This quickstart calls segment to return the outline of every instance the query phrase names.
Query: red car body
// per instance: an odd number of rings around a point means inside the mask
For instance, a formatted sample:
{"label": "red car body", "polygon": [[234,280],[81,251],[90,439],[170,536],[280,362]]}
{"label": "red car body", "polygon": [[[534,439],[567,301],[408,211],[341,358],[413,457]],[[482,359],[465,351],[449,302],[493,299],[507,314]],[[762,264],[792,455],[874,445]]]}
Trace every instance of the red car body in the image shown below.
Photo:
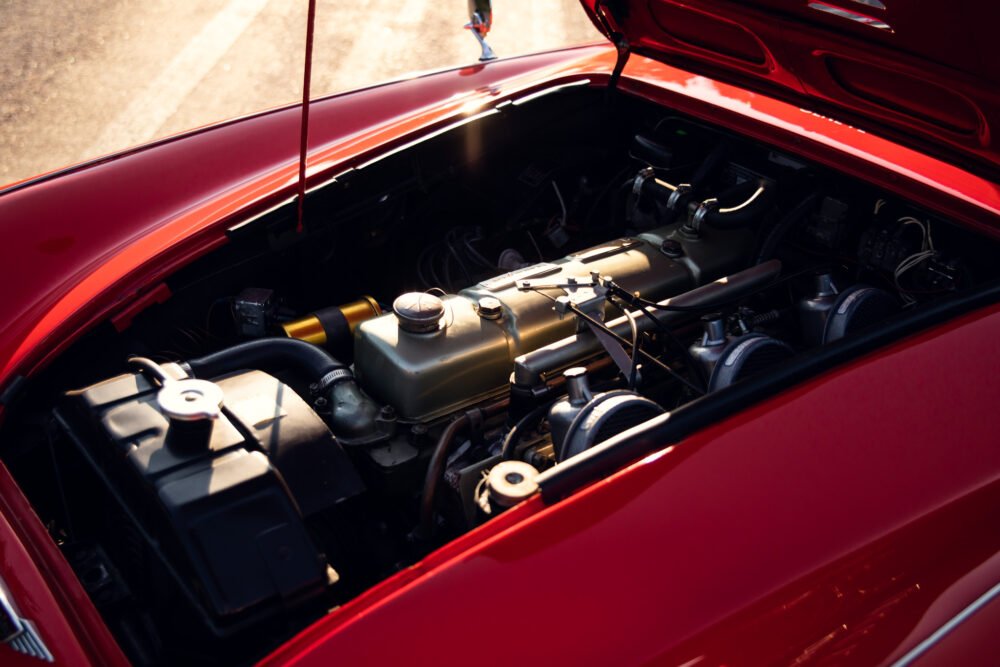
{"label": "red car body", "polygon": [[[923,664],[979,661],[999,647],[991,627],[999,609],[990,592],[1000,580],[1000,540],[991,529],[1000,509],[1000,421],[992,407],[1000,391],[1000,306],[986,305],[791,387],[766,401],[671,444],[556,503],[536,497],[449,544],[324,617],[265,659],[264,664],[506,663],[559,664],[876,664],[915,657]],[[163,277],[228,241],[225,230],[288,200],[296,192],[298,105],[216,125],[10,186],[0,193],[0,221],[4,234],[0,344],[0,393],[42,370],[84,331],[104,320],[124,329],[136,313],[171,296]],[[680,49],[676,38],[631,38],[637,54],[678,54],[745,86],[767,79],[767,94],[702,76],[644,55],[632,55],[617,85],[621,90],[791,151],[891,191],[992,237],[1000,236],[1000,188],[984,173],[997,162],[989,136],[998,95],[959,78],[955,93],[975,110],[971,131],[925,132],[935,122],[960,123],[962,107],[942,121],[885,110],[879,135],[841,121],[872,116],[871,104],[845,108],[839,95],[809,88],[787,63],[803,64],[812,37],[785,39],[787,25],[726,5],[730,23],[765,51],[763,65],[737,65],[741,54],[709,57],[713,44]],[[384,152],[509,100],[566,83],[606,87],[617,60],[614,47],[601,44],[476,65],[317,100],[312,103],[307,181],[313,185]],[[58,664],[125,664],[125,659],[78,581],[6,469],[0,466],[0,573],[23,615],[33,619]],[[667,2],[651,4],[660,10],[713,21],[724,20],[707,9]],[[0,646],[0,663],[29,666],[37,661]],[[796,96],[809,93],[818,103],[807,108]],[[866,57],[889,59],[875,47]],[[936,82],[948,72],[928,72]]]}

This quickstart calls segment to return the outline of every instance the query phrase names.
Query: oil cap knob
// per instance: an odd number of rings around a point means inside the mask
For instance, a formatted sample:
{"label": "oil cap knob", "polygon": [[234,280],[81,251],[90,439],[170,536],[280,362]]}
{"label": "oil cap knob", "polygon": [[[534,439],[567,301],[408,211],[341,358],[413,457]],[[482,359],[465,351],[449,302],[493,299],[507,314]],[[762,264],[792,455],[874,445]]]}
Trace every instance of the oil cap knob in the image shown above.
{"label": "oil cap knob", "polygon": [[398,297],[393,303],[393,311],[402,330],[414,333],[427,333],[439,330],[441,321],[445,312],[444,302],[437,296],[421,292],[409,292]]}

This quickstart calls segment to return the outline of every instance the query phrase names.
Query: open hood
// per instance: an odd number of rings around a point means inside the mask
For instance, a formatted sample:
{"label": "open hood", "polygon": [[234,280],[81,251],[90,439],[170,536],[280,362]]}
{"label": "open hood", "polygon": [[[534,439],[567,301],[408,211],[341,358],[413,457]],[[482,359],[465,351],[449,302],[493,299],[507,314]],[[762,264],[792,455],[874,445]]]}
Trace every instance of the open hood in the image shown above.
{"label": "open hood", "polygon": [[904,0],[826,0],[580,0],[600,30],[621,48],[696,72],[794,102],[807,109],[879,133],[972,170],[1000,174],[1000,146],[992,135],[1000,125],[1000,61],[991,42],[1000,19],[1000,4],[975,0],[954,0],[949,3],[921,3]]}

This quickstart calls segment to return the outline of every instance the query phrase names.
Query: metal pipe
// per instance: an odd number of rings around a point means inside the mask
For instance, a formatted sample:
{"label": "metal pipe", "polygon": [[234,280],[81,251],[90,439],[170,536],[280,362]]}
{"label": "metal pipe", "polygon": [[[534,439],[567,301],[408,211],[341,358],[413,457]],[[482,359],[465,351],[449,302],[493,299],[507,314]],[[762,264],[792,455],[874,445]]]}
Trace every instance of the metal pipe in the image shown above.
{"label": "metal pipe", "polygon": [[[534,388],[544,383],[547,376],[562,370],[599,351],[600,343],[590,331],[582,331],[576,334],[518,357],[514,361],[513,383],[521,388]],[[779,276],[782,263],[778,260],[771,260],[696,288],[675,297],[659,302],[660,304],[687,307],[710,306],[715,303],[730,300],[764,286]],[[692,313],[656,310],[651,314],[666,326],[691,317]],[[628,317],[623,316],[607,323],[607,327],[618,336],[625,337],[630,334],[630,325]],[[637,312],[632,314],[641,332],[648,331],[655,325],[650,319]]]}

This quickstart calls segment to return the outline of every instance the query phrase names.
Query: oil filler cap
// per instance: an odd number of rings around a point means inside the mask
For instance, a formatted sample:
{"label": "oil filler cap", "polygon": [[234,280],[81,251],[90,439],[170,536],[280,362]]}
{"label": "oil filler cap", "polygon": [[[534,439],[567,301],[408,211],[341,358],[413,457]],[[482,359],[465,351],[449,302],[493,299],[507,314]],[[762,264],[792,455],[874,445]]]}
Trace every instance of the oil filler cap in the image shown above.
{"label": "oil filler cap", "polygon": [[437,331],[445,312],[444,302],[437,296],[421,292],[410,292],[397,297],[393,303],[393,311],[402,330],[414,333],[427,333]]}

